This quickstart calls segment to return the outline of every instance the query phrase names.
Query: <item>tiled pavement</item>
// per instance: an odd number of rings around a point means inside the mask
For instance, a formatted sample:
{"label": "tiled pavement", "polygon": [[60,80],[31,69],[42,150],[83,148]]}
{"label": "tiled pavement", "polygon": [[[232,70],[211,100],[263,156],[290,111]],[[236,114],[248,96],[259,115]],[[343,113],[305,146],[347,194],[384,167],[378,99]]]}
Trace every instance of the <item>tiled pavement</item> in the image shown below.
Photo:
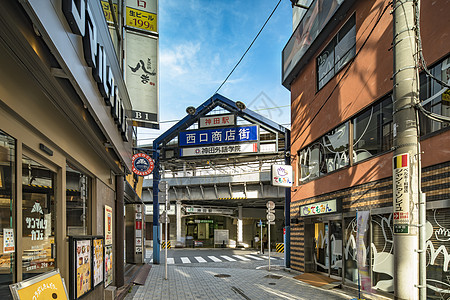
{"label": "tiled pavement", "polygon": [[165,264],[157,265],[153,264],[144,286],[134,286],[131,292],[124,300],[134,299],[138,300],[157,299],[171,300],[202,299],[209,300],[216,299],[225,300],[232,299],[241,300],[288,299],[309,300],[318,299],[322,300],[329,299],[350,299],[355,298],[338,289],[326,290],[314,287],[292,278],[295,274],[284,271],[282,267],[273,266],[270,272],[265,268],[240,268],[235,264],[201,264],[186,265],[168,265],[168,280],[165,280]]}

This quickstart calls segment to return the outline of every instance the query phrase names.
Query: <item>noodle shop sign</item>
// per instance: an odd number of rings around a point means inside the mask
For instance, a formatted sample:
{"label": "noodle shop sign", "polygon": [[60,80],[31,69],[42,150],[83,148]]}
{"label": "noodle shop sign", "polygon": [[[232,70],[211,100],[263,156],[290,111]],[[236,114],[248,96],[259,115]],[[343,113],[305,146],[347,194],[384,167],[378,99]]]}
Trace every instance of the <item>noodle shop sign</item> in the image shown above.
{"label": "noodle shop sign", "polygon": [[307,205],[300,206],[300,214],[302,217],[320,215],[330,213],[334,213],[339,211],[339,207],[338,204],[337,199],[332,199],[334,200],[330,200],[321,202],[312,203]]}

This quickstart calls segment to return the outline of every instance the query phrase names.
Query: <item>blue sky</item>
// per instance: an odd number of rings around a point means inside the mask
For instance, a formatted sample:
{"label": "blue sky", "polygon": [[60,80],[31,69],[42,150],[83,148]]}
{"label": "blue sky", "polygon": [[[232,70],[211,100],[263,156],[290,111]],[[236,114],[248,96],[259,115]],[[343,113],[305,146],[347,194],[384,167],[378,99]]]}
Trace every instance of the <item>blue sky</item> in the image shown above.
{"label": "blue sky", "polygon": [[[139,128],[138,133],[139,145],[147,144],[174,124],[164,121],[181,119],[186,115],[185,108],[192,105],[196,107],[211,97],[238,61],[252,41],[278,2],[278,0],[246,1],[233,0],[229,1],[212,1],[202,0],[184,1],[164,0],[159,2],[159,15],[160,105],[161,131]],[[219,92],[232,100],[244,102],[248,108],[256,110],[261,114],[283,124],[290,123],[290,92],[281,85],[281,52],[292,32],[292,9],[290,0],[282,0],[276,11],[243,60]],[[283,107],[269,110],[265,108]]]}

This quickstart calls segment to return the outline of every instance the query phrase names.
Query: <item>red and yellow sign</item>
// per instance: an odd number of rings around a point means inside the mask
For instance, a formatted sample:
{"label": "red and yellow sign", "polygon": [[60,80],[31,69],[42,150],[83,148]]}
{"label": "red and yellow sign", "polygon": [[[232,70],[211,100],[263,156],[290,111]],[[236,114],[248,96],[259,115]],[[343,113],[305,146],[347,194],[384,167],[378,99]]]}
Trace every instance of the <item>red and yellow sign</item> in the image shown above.
{"label": "red and yellow sign", "polygon": [[132,8],[126,6],[126,26],[141,29],[147,31],[153,32],[157,32],[157,15],[152,13]]}

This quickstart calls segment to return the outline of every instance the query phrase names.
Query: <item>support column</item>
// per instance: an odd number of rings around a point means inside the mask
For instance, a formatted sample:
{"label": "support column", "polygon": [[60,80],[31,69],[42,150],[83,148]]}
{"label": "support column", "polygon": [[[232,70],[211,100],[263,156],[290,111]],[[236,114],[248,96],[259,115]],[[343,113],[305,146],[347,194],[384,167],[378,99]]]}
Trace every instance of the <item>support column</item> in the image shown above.
{"label": "support column", "polygon": [[[284,253],[285,268],[290,268],[290,212],[291,192],[291,188],[285,188],[285,210],[284,212],[285,216],[285,220]],[[291,165],[290,148],[290,131],[285,134],[285,146],[287,150],[285,156],[285,165]]]}
{"label": "support column", "polygon": [[181,242],[181,224],[181,201],[176,201],[176,238],[177,242]]}
{"label": "support column", "polygon": [[414,1],[397,0],[393,2],[393,59],[394,64],[393,71],[393,138],[394,150],[393,173],[394,253],[394,299],[406,299],[410,300],[419,299],[419,289],[425,290],[426,286],[419,287],[419,260],[418,217],[419,179],[418,134],[415,105],[418,101],[419,88],[418,75],[418,63],[415,27],[415,18]]}
{"label": "support column", "polygon": [[[159,186],[160,177],[159,172],[159,152],[155,151],[153,154],[154,163],[153,178],[153,264],[160,264],[160,236],[161,238],[159,227]],[[153,144],[153,150],[157,150],[159,145]]]}
{"label": "support column", "polygon": [[239,205],[238,208],[238,213],[237,230],[237,246],[241,243],[243,243],[243,226],[242,207],[243,209],[242,205]]}
{"label": "support column", "polygon": [[120,287],[124,285],[124,238],[125,240],[124,231],[124,175],[117,175],[115,179],[116,181],[116,208],[115,206],[116,216],[115,228],[116,232],[115,247],[116,248],[115,255],[115,274],[116,286]]}

